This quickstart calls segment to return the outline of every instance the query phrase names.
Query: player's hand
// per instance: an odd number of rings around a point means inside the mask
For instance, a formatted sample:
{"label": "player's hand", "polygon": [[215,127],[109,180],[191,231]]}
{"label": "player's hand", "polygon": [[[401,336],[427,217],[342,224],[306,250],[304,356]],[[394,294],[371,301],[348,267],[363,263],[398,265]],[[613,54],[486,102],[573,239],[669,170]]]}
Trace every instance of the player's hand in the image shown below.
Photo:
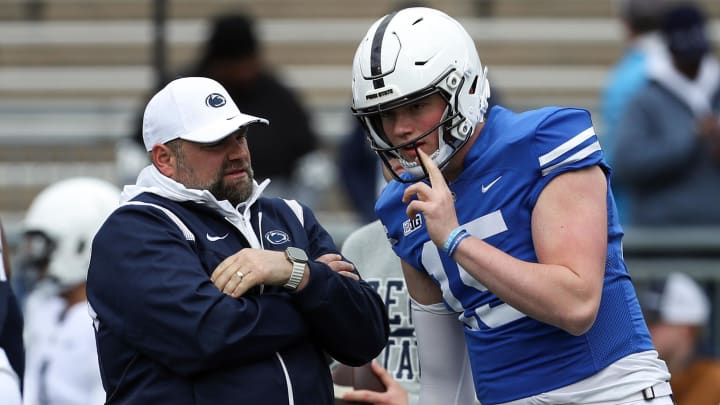
{"label": "player's hand", "polygon": [[237,298],[253,287],[261,284],[272,285],[282,285],[287,282],[292,272],[292,264],[287,258],[285,252],[268,250],[245,248],[223,260],[216,268],[211,275],[211,280],[216,287],[226,294]]}
{"label": "player's hand", "polygon": [[429,236],[437,246],[443,246],[448,236],[458,225],[453,196],[440,170],[425,152],[418,148],[418,154],[429,175],[430,185],[421,181],[413,184],[406,189],[403,195],[402,201],[409,204],[406,210],[407,216],[412,219],[418,213],[422,213],[425,219],[425,223]]}
{"label": "player's hand", "polygon": [[315,259],[316,262],[320,262],[326,264],[334,271],[344,276],[351,278],[355,280],[359,280],[358,275],[353,272],[354,268],[354,265],[344,260],[340,254],[328,253]]}
{"label": "player's hand", "polygon": [[386,388],[386,392],[378,392],[367,390],[355,390],[348,392],[343,395],[343,400],[348,401],[352,401],[368,403],[376,405],[408,405],[408,395],[406,390],[391,376],[389,372],[377,363],[373,361],[371,365],[373,371],[380,379]]}

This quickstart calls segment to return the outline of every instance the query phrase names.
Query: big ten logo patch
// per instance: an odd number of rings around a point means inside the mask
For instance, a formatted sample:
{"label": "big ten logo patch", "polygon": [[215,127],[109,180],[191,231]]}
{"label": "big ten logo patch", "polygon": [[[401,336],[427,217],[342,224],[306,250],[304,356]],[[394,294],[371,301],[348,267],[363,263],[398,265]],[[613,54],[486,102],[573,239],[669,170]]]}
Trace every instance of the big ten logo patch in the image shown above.
{"label": "big ten logo patch", "polygon": [[417,343],[411,313],[409,296],[403,278],[389,278],[380,279],[376,278],[369,278],[365,280],[371,285],[384,301],[389,320],[390,334],[386,347],[378,357],[378,361],[399,381],[411,381],[419,379],[419,364],[417,356]]}
{"label": "big ten logo patch", "polygon": [[406,236],[418,229],[422,226],[422,217],[420,213],[417,213],[414,217],[403,222],[403,234]]}

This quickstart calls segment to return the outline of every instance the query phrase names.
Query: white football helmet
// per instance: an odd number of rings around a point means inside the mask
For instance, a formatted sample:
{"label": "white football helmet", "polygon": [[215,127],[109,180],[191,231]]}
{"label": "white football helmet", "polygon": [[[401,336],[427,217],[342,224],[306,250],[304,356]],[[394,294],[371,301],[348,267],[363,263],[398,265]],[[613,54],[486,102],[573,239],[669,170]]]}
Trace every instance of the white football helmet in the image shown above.
{"label": "white football helmet", "polygon": [[41,248],[34,249],[35,261],[48,264],[46,276],[57,283],[61,290],[77,285],[85,281],[90,260],[90,252],[92,241],[97,231],[112,211],[119,205],[120,189],[108,182],[95,178],[79,177],[59,181],[50,185],[39,193],[31,203],[23,223],[23,229],[29,244],[46,245]]}
{"label": "white football helmet", "polygon": [[[461,24],[441,11],[422,7],[415,7],[401,10],[382,17],[372,25],[360,44],[355,54],[352,72],[352,113],[360,119],[368,134],[372,147],[397,179],[404,182],[416,181],[426,177],[425,168],[416,163],[403,160],[398,150],[409,145],[415,146],[418,141],[438,129],[439,137],[439,149],[431,154],[431,158],[442,169],[474,132],[477,125],[483,121],[488,104],[490,89],[487,79],[487,69],[483,69],[473,40]],[[436,127],[403,145],[392,145],[384,132],[380,120],[380,114],[388,110],[413,103],[422,98],[436,93],[442,94],[448,104],[443,117]],[[393,170],[388,158],[399,158],[404,168],[410,175],[401,177]]]}

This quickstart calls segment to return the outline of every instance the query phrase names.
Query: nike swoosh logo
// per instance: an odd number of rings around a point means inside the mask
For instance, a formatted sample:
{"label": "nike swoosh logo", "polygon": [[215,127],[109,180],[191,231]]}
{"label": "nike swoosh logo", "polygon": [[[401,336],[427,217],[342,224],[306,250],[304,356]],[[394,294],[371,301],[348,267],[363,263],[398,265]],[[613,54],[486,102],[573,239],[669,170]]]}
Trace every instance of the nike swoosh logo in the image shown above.
{"label": "nike swoosh logo", "polygon": [[499,176],[490,183],[486,185],[482,185],[481,187],[481,191],[483,194],[485,193],[503,177],[501,176]]}
{"label": "nike swoosh logo", "polygon": [[228,233],[222,236],[212,236],[206,233],[206,239],[212,242],[224,239],[230,234]]}

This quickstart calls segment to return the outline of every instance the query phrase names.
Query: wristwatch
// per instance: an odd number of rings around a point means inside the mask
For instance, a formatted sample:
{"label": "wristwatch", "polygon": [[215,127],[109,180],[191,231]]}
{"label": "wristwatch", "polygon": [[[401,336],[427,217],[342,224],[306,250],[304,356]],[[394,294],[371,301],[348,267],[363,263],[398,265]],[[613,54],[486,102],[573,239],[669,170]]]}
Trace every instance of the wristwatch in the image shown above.
{"label": "wristwatch", "polygon": [[292,272],[289,279],[282,287],[292,290],[296,290],[303,278],[305,267],[308,261],[307,254],[301,249],[294,247],[288,247],[285,252],[287,259],[293,264]]}

